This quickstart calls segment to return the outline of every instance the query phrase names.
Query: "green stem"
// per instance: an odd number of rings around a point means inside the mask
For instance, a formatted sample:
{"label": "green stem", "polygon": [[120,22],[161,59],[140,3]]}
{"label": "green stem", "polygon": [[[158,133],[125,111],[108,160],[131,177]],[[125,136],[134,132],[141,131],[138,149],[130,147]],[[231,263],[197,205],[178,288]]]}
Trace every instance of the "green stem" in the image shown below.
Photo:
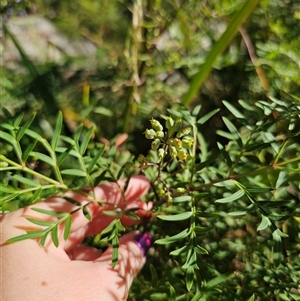
{"label": "green stem", "polygon": [[[68,187],[66,185],[59,182],[55,180],[45,176],[25,166],[23,166],[9,159],[2,155],[0,155],[0,161],[3,161],[15,167],[19,170],[29,173],[36,177],[41,179],[49,183],[51,183],[58,187],[62,188],[63,189],[68,189]],[[1,171],[1,167],[0,169]]]}

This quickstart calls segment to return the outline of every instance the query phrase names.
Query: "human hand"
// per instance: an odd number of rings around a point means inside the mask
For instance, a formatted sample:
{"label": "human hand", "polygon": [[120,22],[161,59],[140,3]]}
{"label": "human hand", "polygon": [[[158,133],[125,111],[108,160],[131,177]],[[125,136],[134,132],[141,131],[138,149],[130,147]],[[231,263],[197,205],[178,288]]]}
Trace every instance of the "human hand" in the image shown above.
{"label": "human hand", "polygon": [[[63,238],[64,224],[60,225],[58,232],[59,247],[55,247],[50,235],[43,248],[37,240],[30,239],[11,244],[4,243],[7,239],[23,234],[29,230],[39,230],[43,228],[33,224],[25,218],[29,217],[39,220],[53,221],[56,217],[50,216],[33,211],[31,207],[60,212],[71,212],[80,206],[71,203],[60,197],[52,197],[43,202],[8,213],[1,216],[1,240],[0,255],[2,259],[2,276],[0,280],[0,291],[2,295],[3,301],[49,301],[56,300],[63,301],[90,300],[117,301],[126,300],[133,279],[143,266],[145,262],[145,255],[151,245],[151,238],[149,234],[136,231],[127,234],[120,238],[118,262],[115,268],[111,268],[112,252],[111,246],[102,254],[96,249],[81,243],[85,237],[99,233],[108,226],[115,217],[103,215],[103,210],[111,210],[116,206],[121,209],[137,208],[137,215],[151,209],[151,205],[137,200],[146,193],[149,187],[149,183],[144,177],[136,176],[130,179],[128,187],[123,194],[124,180],[119,181],[118,185],[114,183],[101,184],[93,190],[97,200],[108,200],[109,204],[101,206],[96,202],[89,203],[86,208],[92,217],[91,222],[86,218],[81,209],[72,215],[72,222],[70,234],[66,242]],[[65,195],[84,205],[88,202],[86,195],[68,191]],[[138,222],[124,215],[121,220],[124,226],[130,226]]]}

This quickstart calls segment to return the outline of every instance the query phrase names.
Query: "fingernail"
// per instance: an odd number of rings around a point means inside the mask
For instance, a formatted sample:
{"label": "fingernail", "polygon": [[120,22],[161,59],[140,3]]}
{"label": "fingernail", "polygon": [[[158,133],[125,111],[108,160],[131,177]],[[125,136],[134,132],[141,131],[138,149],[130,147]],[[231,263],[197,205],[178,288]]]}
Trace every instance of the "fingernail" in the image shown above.
{"label": "fingernail", "polygon": [[151,234],[148,232],[139,232],[135,237],[135,241],[136,239],[137,244],[141,249],[144,255],[145,257],[152,244],[152,239],[153,241]]}

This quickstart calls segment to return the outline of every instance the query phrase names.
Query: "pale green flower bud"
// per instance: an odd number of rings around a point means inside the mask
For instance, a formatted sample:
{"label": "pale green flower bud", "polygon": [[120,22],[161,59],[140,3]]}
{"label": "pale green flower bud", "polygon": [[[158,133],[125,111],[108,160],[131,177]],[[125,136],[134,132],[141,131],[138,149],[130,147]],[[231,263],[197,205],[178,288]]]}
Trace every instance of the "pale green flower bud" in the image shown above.
{"label": "pale green flower bud", "polygon": [[170,155],[173,159],[177,157],[177,151],[175,147],[173,146],[172,145],[169,149],[169,151]]}
{"label": "pale green flower bud", "polygon": [[154,139],[156,133],[155,132],[153,129],[146,129],[145,133],[145,137],[148,139]]}
{"label": "pale green flower bud", "polygon": [[186,189],[182,187],[178,187],[177,189],[176,187],[176,192],[181,193],[185,193],[186,191]]}
{"label": "pale green flower bud", "polygon": [[174,126],[174,122],[175,123],[173,119],[171,118],[173,117],[167,117],[165,124],[167,129],[169,129]]}
{"label": "pale green flower bud", "polygon": [[153,150],[157,150],[160,144],[160,139],[155,139],[151,144],[151,149]]}
{"label": "pale green flower bud", "polygon": [[163,127],[160,123],[160,122],[155,119],[152,118],[150,121],[152,128],[157,132],[163,131]]}
{"label": "pale green flower bud", "polygon": [[187,135],[191,132],[191,127],[186,127],[188,128],[181,129],[176,135],[177,138],[180,138]]}
{"label": "pale green flower bud", "polygon": [[170,138],[169,143],[177,149],[180,149],[182,146],[182,141],[180,139],[176,138],[175,139],[171,139]]}
{"label": "pale green flower bud", "polygon": [[163,158],[165,154],[165,152],[163,148],[159,148],[161,149],[158,149],[158,156],[160,160],[163,159]]}
{"label": "pale green flower bud", "polygon": [[183,136],[182,142],[182,146],[185,148],[190,149],[194,142],[194,141],[193,137],[189,136],[185,136],[184,138]]}
{"label": "pale green flower bud", "polygon": [[183,161],[186,160],[188,155],[186,149],[184,148],[182,148],[178,150],[177,153],[178,158]]}
{"label": "pale green flower bud", "polygon": [[155,133],[155,137],[158,138],[163,138],[164,136],[164,132],[162,131],[158,131]]}

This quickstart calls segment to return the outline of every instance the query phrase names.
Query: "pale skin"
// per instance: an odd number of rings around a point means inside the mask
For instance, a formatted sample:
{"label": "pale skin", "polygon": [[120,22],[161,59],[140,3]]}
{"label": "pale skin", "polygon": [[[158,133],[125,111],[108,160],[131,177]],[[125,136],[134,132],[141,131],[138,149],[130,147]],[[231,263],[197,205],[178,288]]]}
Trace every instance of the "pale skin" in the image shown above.
{"label": "pale skin", "polygon": [[[142,268],[146,259],[141,249],[135,241],[136,231],[131,232],[120,238],[119,253],[119,259],[115,268],[111,267],[112,251],[110,247],[102,254],[95,248],[82,244],[83,239],[87,236],[99,233],[115,218],[103,214],[103,210],[111,210],[115,205],[122,210],[130,208],[137,208],[137,215],[150,209],[151,205],[139,201],[139,197],[145,194],[149,187],[149,182],[142,176],[132,177],[124,195],[122,191],[125,181],[119,181],[119,188],[114,182],[98,186],[95,190],[97,200],[108,200],[110,205],[99,206],[95,201],[86,207],[93,218],[91,222],[83,215],[82,210],[78,210],[73,216],[70,235],[66,242],[63,238],[64,224],[59,231],[59,247],[55,247],[49,237],[44,247],[36,240],[27,240],[10,244],[5,243],[7,239],[24,234],[30,229],[41,229],[41,227],[32,224],[25,217],[29,217],[41,220],[51,220],[56,218],[33,211],[30,207],[23,208],[11,213],[2,215],[0,224],[1,242],[0,253],[1,259],[0,291],[1,301],[51,301],[55,300],[66,301],[86,300],[93,301],[116,301],[127,300],[128,292],[133,279]],[[70,212],[79,207],[60,197],[53,197],[45,201],[34,205],[31,207],[57,211]],[[77,200],[81,204],[86,204],[87,200],[85,196],[81,194],[70,192],[67,196]],[[138,222],[123,216],[121,220],[124,226],[130,226]]]}

